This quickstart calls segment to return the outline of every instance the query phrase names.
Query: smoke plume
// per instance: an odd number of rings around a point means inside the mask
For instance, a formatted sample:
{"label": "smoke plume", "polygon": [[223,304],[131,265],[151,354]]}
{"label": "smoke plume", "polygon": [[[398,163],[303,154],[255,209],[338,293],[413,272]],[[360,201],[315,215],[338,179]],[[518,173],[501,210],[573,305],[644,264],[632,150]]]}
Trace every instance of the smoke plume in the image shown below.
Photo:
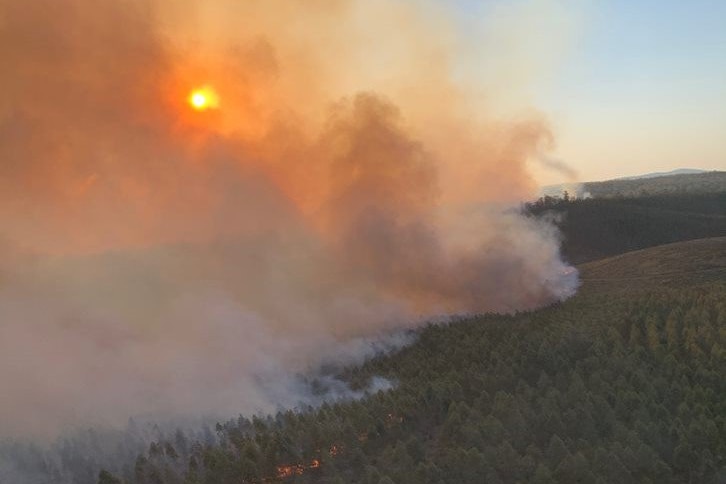
{"label": "smoke plume", "polygon": [[[366,340],[441,314],[525,310],[570,296],[577,281],[560,259],[555,229],[505,210],[534,190],[525,163],[551,142],[552,134],[542,116],[526,108],[495,116],[496,100],[480,96],[456,75],[459,60],[456,21],[440,2],[361,0],[233,0],[193,1],[0,0],[0,219],[0,435],[51,435],[67,425],[124,422],[131,415],[232,414],[294,404],[298,398],[285,376],[307,370],[333,349],[341,360],[359,357]],[[190,91],[212,85],[219,97],[219,108],[197,113],[186,103]],[[483,53],[496,53],[497,46],[486,44]]]}

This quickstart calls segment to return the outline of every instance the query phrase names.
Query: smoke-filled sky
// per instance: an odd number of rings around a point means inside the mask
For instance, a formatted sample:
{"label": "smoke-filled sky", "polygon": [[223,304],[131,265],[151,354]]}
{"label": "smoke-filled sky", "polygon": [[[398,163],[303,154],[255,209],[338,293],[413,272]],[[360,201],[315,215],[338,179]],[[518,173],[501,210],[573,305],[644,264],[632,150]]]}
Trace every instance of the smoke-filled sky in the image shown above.
{"label": "smoke-filled sky", "polygon": [[[558,235],[550,225],[522,217],[512,207],[534,193],[537,183],[527,168],[532,162],[570,168],[549,156],[557,141],[547,116],[527,100],[526,88],[564,49],[569,35],[552,35],[546,46],[526,26],[570,24],[576,20],[559,2],[535,1],[500,7],[496,20],[462,32],[460,9],[443,2],[372,0],[233,0],[194,1],[0,0],[0,93],[0,382],[0,435],[52,435],[73,424],[123,424],[130,415],[189,416],[274,410],[305,398],[292,376],[324,361],[353,362],[365,356],[365,342],[442,314],[525,310],[566,298],[574,293],[577,275],[560,260]],[[198,87],[216,92],[218,106],[196,111],[187,101]],[[493,60],[492,69],[469,68],[476,58]]]}

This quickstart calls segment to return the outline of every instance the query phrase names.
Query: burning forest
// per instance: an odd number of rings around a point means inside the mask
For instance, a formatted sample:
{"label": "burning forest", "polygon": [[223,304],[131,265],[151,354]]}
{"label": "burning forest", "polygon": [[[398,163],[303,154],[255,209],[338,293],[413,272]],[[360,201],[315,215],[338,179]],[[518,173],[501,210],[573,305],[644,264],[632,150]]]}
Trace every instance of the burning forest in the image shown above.
{"label": "burning forest", "polygon": [[[0,397],[0,436],[49,438],[74,425],[121,425],[132,415],[176,417],[274,411],[314,399],[295,377],[330,359],[343,363],[365,359],[369,341],[443,315],[527,310],[568,298],[576,290],[577,276],[560,258],[557,230],[549,224],[508,210],[535,189],[526,164],[553,146],[553,135],[544,117],[528,107],[496,102],[503,81],[478,74],[459,76],[462,59],[472,53],[461,47],[451,13],[436,2],[392,2],[359,0],[211,2],[0,0],[0,53],[5,67],[0,86],[0,374],[4,389]],[[496,39],[482,39],[482,56],[498,51]],[[494,96],[481,95],[473,86],[489,86]],[[522,15],[540,15],[535,7]]]}
{"label": "burning forest", "polygon": [[[723,70],[713,66],[726,42],[719,2],[642,5],[561,0],[0,0],[0,399],[0,484],[358,483],[715,482],[726,475],[726,432],[723,419],[724,307],[722,173],[704,173],[669,183],[672,160],[704,159],[702,168],[723,169]],[[651,174],[595,184],[610,187],[587,198],[536,198],[539,185],[630,175]],[[636,189],[657,186],[658,197]]]}

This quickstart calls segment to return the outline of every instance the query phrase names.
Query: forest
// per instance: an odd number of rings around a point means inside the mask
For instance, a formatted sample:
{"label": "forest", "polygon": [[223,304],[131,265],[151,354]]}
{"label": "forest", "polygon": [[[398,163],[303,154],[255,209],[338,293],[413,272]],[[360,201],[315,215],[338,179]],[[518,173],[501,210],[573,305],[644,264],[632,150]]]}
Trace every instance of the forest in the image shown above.
{"label": "forest", "polygon": [[[126,484],[355,483],[375,484],[406,483],[726,483],[726,278],[726,237],[714,238],[726,234],[726,193],[603,200],[541,200],[526,207],[531,216],[554,217],[563,229],[566,258],[580,262],[582,287],[574,299],[535,311],[506,315],[475,315],[426,326],[410,335],[415,342],[399,351],[379,355],[361,366],[335,369],[337,377],[355,389],[365,389],[374,377],[394,381],[394,389],[367,394],[364,398],[278,412],[274,415],[244,415],[220,423],[175,429],[132,421],[124,431],[87,430],[61,440],[51,450],[18,443],[0,445],[0,456],[15,463],[14,471],[26,476],[35,472],[35,483]],[[655,247],[606,258],[600,256],[651,246]],[[700,237],[713,237],[667,245],[661,243]],[[0,482],[13,483],[12,477],[0,476]]]}
{"label": "forest", "polygon": [[[567,302],[534,312],[511,315],[485,315],[421,329],[416,342],[398,353],[378,357],[359,368],[348,368],[341,377],[361,387],[372,377],[381,375],[397,382],[395,390],[306,411],[231,420],[217,425],[213,440],[188,440],[183,434],[169,435],[151,444],[146,452],[115,475],[102,471],[98,483],[236,483],[245,482],[400,483],[635,482],[671,483],[684,482],[717,483],[726,479],[726,325],[726,267],[709,275],[683,273],[664,282],[656,277],[624,292],[618,282],[588,288]],[[678,249],[682,257],[699,257],[703,247],[686,244]],[[726,254],[726,238],[709,247],[716,254]]]}
{"label": "forest", "polygon": [[639,249],[686,240],[713,237],[726,236],[726,191],[709,193],[666,194],[632,198],[625,197],[573,199],[567,194],[563,197],[544,197],[523,207],[524,212],[536,217],[547,217],[555,221],[562,233],[562,251],[565,258],[574,265]]}

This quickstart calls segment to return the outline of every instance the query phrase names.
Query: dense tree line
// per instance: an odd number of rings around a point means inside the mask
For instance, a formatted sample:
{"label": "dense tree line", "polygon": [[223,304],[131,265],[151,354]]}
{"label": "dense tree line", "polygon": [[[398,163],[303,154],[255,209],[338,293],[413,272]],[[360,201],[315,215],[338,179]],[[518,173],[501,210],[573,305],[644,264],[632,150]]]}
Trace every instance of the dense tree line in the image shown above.
{"label": "dense tree line", "polygon": [[577,264],[625,252],[679,241],[726,235],[726,192],[705,194],[663,195],[636,198],[588,199],[575,199],[568,197],[544,197],[535,202],[524,205],[524,210],[533,216],[553,218],[561,229],[563,238],[562,251],[568,261]]}
{"label": "dense tree line", "polygon": [[588,291],[563,304],[536,312],[507,316],[484,316],[422,329],[416,343],[395,354],[379,357],[359,368],[350,368],[342,375],[353,385],[363,386],[374,374],[397,380],[397,388],[356,401],[250,419],[244,417],[218,425],[214,441],[191,441],[182,435],[156,442],[122,475],[101,474],[99,483],[158,484],[217,484],[251,482],[396,483],[431,483],[680,482],[717,483],[726,480],[726,283],[722,280],[686,288],[651,288],[614,298],[606,291]]}

